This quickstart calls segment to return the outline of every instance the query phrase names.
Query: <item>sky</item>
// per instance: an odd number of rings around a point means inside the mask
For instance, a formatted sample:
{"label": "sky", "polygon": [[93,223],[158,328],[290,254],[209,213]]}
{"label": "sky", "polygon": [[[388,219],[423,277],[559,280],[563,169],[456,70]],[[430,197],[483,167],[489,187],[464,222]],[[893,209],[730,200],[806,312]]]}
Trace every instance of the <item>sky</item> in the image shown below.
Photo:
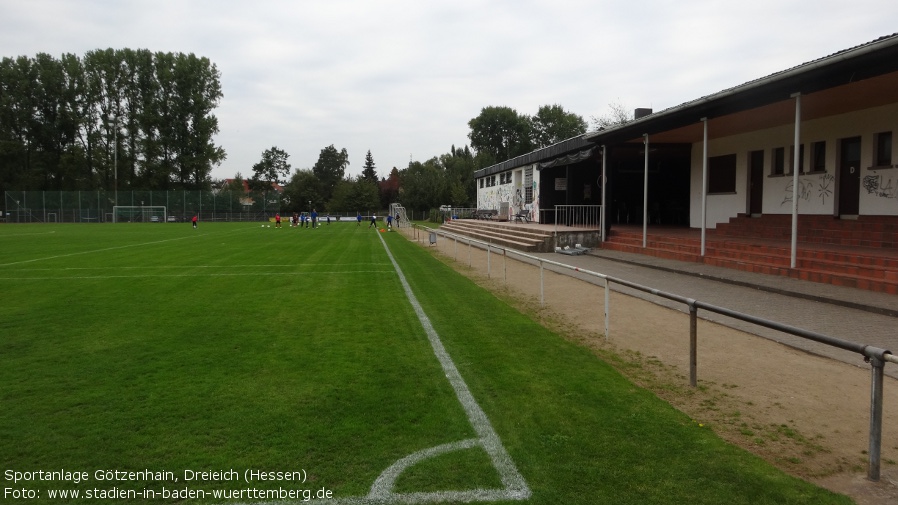
{"label": "sky", "polygon": [[346,174],[360,175],[369,149],[379,177],[387,177],[392,167],[405,168],[410,160],[424,161],[470,143],[468,122],[488,106],[508,106],[522,114],[535,115],[540,106],[557,104],[585,119],[609,114],[612,104],[631,110],[642,106],[658,111],[898,32],[898,3],[894,0],[676,0],[613,1],[595,0],[0,0],[0,57],[75,54],[81,56],[94,49],[138,49],[206,56],[220,71],[223,96],[214,112],[221,130],[213,141],[227,152],[227,160],[212,170],[212,178],[248,177],[265,150],[275,146],[287,152],[292,169],[311,169],[325,146],[348,150],[350,164]]}

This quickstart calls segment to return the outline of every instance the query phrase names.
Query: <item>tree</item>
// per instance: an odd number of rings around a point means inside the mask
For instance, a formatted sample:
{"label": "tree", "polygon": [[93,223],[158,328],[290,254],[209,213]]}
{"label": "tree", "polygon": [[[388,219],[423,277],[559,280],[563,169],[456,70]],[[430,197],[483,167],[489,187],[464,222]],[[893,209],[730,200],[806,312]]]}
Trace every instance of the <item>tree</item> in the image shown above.
{"label": "tree", "polygon": [[312,207],[318,208],[322,208],[327,200],[322,197],[322,184],[316,175],[309,168],[295,171],[289,182],[286,184],[284,193],[285,197],[290,203],[286,209],[291,212],[297,212],[310,211]]}
{"label": "tree", "polygon": [[587,124],[581,116],[566,111],[559,105],[545,105],[540,107],[536,115],[531,118],[531,140],[535,149],[541,148],[581,135],[586,132]]}
{"label": "tree", "polygon": [[393,167],[388,178],[385,179],[378,183],[378,185],[380,196],[381,209],[387,209],[391,203],[394,203],[398,201],[399,190],[400,186],[400,171],[395,167]]}
{"label": "tree", "polygon": [[508,107],[484,107],[479,115],[469,121],[470,131],[468,135],[471,141],[471,147],[477,151],[489,153],[498,163],[530,152],[533,148],[530,138],[530,128],[531,122],[527,116],[518,114],[515,110]]}
{"label": "tree", "polygon": [[287,160],[290,156],[284,151],[274,146],[263,152],[261,161],[253,165],[252,169],[254,174],[249,180],[250,188],[254,191],[262,191],[271,189],[272,185],[286,179],[289,176],[291,167]]}
{"label": "tree", "polygon": [[344,148],[338,151],[333,144],[321,150],[318,160],[312,168],[312,172],[318,179],[321,185],[322,196],[325,201],[330,200],[337,183],[344,178],[345,169],[349,164],[347,150]]}
{"label": "tree", "polygon": [[379,196],[377,185],[373,184],[362,176],[360,176],[354,180],[343,180],[338,183],[335,189],[333,197],[328,204],[327,209],[332,212],[358,212],[367,213],[370,211],[377,211],[379,208]]}
{"label": "tree", "polygon": [[211,168],[225,159],[225,151],[212,142],[218,131],[218,120],[212,113],[222,96],[219,71],[208,59],[179,53],[152,53],[147,50],[104,50],[88,51],[82,58],[66,53],[58,60],[42,52],[33,58],[0,59],[0,189],[108,189],[141,186],[147,189],[169,189],[172,185],[190,190],[209,187]]}
{"label": "tree", "polygon": [[362,178],[369,182],[377,183],[378,179],[377,177],[375,164],[370,150],[369,149],[366,155],[364,167],[362,173]]}
{"label": "tree", "polygon": [[419,162],[410,162],[408,168],[400,174],[400,188],[399,199],[404,207],[417,211],[424,211],[444,205],[448,197],[447,185],[444,171],[440,165],[438,158],[433,158],[423,163]]}
{"label": "tree", "polygon": [[609,103],[609,112],[603,115],[597,116],[592,116],[591,119],[593,129],[599,130],[628,123],[634,119],[633,114],[619,102]]}

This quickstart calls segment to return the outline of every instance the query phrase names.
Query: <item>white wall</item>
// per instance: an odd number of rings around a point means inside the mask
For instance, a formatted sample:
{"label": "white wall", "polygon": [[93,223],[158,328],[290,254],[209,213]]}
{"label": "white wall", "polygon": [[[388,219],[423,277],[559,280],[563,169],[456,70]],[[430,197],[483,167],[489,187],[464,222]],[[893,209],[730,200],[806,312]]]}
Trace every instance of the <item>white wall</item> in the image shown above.
{"label": "white wall", "polygon": [[[519,190],[523,198],[524,188],[523,172],[525,167],[519,167],[502,173],[511,174],[512,183],[500,184],[500,173],[494,174],[496,179],[496,186],[480,188],[480,179],[477,180],[477,208],[499,210],[502,202],[507,202],[510,216],[503,216],[508,218],[522,209],[515,206],[515,195]],[[534,220],[538,219],[539,213],[539,170],[534,164],[533,184],[533,201],[532,205]]]}
{"label": "white wall", "polygon": [[[805,146],[804,163],[807,172],[810,161],[811,142],[826,141],[826,172],[800,175],[798,213],[834,215],[838,191],[836,186],[839,139],[862,136],[860,215],[898,215],[898,168],[872,170],[874,135],[879,132],[893,131],[892,164],[898,163],[898,103],[888,105],[801,123],[800,142]],[[714,228],[719,223],[748,211],[748,156],[751,151],[763,150],[765,156],[762,213],[767,214],[791,214],[793,177],[791,173],[794,124],[708,141],[708,157],[737,154],[736,194],[707,195],[707,227]],[[702,145],[700,141],[692,146],[690,226],[701,227]],[[776,147],[785,147],[786,176],[771,176],[772,153]],[[713,136],[713,120],[709,125],[709,133]]]}

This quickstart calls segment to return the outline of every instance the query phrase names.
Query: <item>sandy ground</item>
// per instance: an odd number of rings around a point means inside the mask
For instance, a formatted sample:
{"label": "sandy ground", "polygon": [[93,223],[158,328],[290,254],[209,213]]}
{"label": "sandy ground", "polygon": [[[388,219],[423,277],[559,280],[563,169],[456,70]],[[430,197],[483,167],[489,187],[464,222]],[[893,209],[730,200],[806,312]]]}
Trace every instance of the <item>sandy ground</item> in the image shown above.
{"label": "sandy ground", "polygon": [[[612,291],[610,299],[609,336],[604,335],[604,288],[546,270],[544,274],[544,305],[540,305],[540,268],[492,253],[443,239],[431,247],[422,233],[417,240],[453,267],[559,333],[590,348],[638,384],[649,389],[697,421],[706,425],[725,439],[756,454],[789,473],[853,498],[860,505],[898,504],[898,398],[898,381],[887,377],[885,385],[881,478],[878,483],[866,479],[869,441],[871,370],[805,353],[757,336],[702,320],[698,321],[698,388],[689,387],[689,316],[647,301]],[[414,241],[414,232],[405,232]]]}

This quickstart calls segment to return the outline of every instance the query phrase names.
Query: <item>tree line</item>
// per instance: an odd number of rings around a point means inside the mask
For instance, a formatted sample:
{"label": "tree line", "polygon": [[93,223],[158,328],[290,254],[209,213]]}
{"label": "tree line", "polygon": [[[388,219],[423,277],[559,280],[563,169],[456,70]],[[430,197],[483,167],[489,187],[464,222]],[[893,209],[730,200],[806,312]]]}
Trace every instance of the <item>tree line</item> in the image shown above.
{"label": "tree line", "polygon": [[[0,59],[0,192],[16,189],[39,190],[128,190],[213,189],[210,172],[226,158],[224,149],[214,144],[213,137],[219,132],[217,119],[213,113],[222,97],[219,70],[207,59],[190,54],[108,49],[87,52],[83,57],[65,53],[59,60],[41,52],[38,56]],[[370,149],[359,177],[345,176],[350,157],[345,148],[325,147],[312,169],[293,170],[288,162],[289,154],[275,146],[264,151],[246,181],[253,193],[264,193],[281,183],[286,212],[307,210],[309,206],[334,212],[384,208],[397,200],[409,209],[420,211],[445,205],[473,206],[477,203],[474,171],[587,132],[587,124],[582,117],[556,104],[541,106],[532,117],[505,106],[487,106],[468,122],[470,144],[431,158],[379,175]],[[242,193],[244,177],[238,172],[228,189]],[[597,127],[618,121],[615,117],[592,117]],[[623,114],[622,107],[612,108],[612,116]]]}
{"label": "tree line", "polygon": [[3,58],[0,62],[0,192],[13,189],[48,190],[142,189],[203,189],[208,187],[211,169],[226,158],[225,150],[213,143],[213,136],[219,132],[218,121],[213,112],[222,97],[219,70],[208,59],[191,54],[107,49],[87,52],[83,57],[65,53],[58,60],[42,52],[33,57]]}
{"label": "tree line", "polygon": [[[587,125],[583,118],[556,105],[541,106],[533,117],[507,107],[484,107],[478,116],[469,121],[471,145],[457,148],[453,145],[448,152],[423,161],[412,161],[403,169],[392,168],[388,176],[379,179],[371,151],[367,152],[362,174],[354,178],[344,176],[349,161],[346,149],[338,150],[332,145],[322,150],[318,160],[311,170],[297,170],[285,185],[283,199],[289,212],[300,212],[311,208],[353,212],[387,208],[390,203],[399,202],[409,210],[424,211],[444,205],[471,207],[476,206],[476,182],[474,174],[477,170],[585,133]],[[261,161],[253,166],[253,174],[246,182],[255,191],[262,191],[290,176],[290,166],[286,161],[288,154],[275,146],[263,152]],[[243,185],[238,173],[237,184]]]}

